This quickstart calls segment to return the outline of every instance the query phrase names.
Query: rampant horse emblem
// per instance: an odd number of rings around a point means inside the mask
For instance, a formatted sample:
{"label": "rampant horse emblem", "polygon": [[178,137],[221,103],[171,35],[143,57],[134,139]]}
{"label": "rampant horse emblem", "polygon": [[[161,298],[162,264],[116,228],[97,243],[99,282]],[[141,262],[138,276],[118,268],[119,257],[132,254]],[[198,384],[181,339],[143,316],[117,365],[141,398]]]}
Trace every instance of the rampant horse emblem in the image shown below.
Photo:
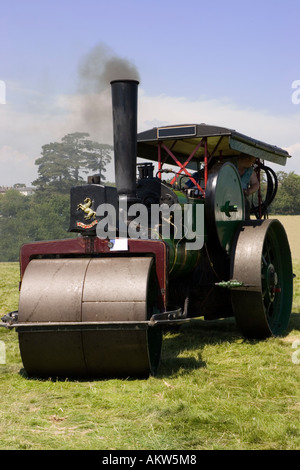
{"label": "rampant horse emblem", "polygon": [[96,213],[95,211],[91,209],[92,204],[92,200],[89,198],[85,198],[84,200],[84,204],[81,204],[81,203],[77,205],[77,210],[81,210],[87,214],[84,218],[85,220],[89,220],[92,218],[96,218]]}

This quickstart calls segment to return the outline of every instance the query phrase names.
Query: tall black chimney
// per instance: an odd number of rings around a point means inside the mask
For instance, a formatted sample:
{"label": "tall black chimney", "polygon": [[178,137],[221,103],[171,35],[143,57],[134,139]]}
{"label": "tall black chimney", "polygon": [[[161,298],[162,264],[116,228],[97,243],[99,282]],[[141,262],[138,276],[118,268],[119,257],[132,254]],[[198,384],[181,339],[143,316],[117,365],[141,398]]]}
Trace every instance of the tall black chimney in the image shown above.
{"label": "tall black chimney", "polygon": [[115,172],[116,186],[119,200],[126,197],[129,204],[136,201],[136,167],[137,145],[137,106],[138,86],[139,82],[135,80],[115,80],[111,82],[112,94],[113,127],[114,143],[114,152]]}

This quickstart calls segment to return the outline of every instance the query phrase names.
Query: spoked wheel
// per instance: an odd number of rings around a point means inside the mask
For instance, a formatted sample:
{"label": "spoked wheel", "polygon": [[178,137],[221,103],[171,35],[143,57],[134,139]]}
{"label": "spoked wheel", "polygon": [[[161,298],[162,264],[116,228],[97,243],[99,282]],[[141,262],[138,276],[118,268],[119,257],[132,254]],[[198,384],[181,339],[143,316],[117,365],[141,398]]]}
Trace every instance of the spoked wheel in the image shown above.
{"label": "spoked wheel", "polygon": [[238,326],[244,335],[251,338],[265,338],[273,335],[276,336],[282,334],[287,327],[291,311],[293,292],[293,280],[291,254],[286,233],[280,222],[275,219],[250,221],[243,224],[238,234],[235,247],[232,252],[231,269],[231,278],[243,283],[244,285],[231,291],[232,306]]}

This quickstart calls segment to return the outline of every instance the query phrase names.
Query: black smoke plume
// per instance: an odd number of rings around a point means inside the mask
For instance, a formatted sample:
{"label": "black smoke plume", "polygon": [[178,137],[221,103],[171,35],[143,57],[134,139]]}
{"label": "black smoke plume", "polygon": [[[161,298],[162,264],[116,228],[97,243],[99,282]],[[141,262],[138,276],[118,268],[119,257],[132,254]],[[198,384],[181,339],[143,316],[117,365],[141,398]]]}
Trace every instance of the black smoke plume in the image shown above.
{"label": "black smoke plume", "polygon": [[112,143],[112,117],[111,98],[110,81],[120,79],[132,79],[140,81],[139,73],[135,65],[126,59],[116,56],[110,48],[103,44],[98,44],[81,59],[78,68],[78,90],[79,94],[78,101],[78,111],[80,114],[80,119],[83,123],[85,127],[84,131],[89,132],[92,138],[98,141],[108,143]]}

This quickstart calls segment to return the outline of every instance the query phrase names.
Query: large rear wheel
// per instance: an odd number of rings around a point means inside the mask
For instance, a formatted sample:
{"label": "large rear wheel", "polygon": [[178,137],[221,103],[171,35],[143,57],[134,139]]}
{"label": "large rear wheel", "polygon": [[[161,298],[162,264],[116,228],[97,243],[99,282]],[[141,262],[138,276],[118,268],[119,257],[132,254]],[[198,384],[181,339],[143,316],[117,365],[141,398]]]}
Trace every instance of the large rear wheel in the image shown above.
{"label": "large rear wheel", "polygon": [[282,334],[287,327],[291,312],[293,292],[293,282],[292,265],[290,249],[286,233],[281,223],[275,219],[244,222],[239,231],[232,251],[231,268],[231,278],[243,283],[243,286],[231,290],[231,296],[233,309],[238,326],[244,335],[251,338],[264,338],[272,335],[276,336]]}

